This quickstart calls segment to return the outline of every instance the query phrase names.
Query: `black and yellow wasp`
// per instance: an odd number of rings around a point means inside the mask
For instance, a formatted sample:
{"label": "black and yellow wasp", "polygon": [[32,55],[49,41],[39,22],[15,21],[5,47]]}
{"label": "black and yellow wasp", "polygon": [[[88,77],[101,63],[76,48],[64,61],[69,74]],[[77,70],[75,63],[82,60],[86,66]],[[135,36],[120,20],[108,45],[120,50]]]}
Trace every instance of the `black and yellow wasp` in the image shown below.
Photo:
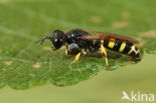
{"label": "black and yellow wasp", "polygon": [[[119,35],[115,34],[106,33],[100,32],[91,31],[87,31],[79,29],[73,29],[65,33],[63,31],[59,30],[54,30],[50,36],[46,36],[42,39],[36,42],[42,44],[46,39],[50,40],[52,43],[52,49],[55,50],[59,49],[61,46],[65,45],[66,47],[66,55],[71,56],[69,55],[74,55],[76,54],[75,60],[70,63],[71,64],[72,64],[78,61],[80,56],[80,55],[84,55],[88,53],[92,53],[100,51],[100,52],[102,56],[105,60],[107,68],[110,69],[108,64],[107,53],[105,48],[118,52],[128,55],[132,57],[137,61],[139,61],[141,60],[141,56],[140,51],[136,46],[134,43],[138,42],[135,39]],[[99,34],[97,35],[91,35],[92,33],[95,34]]]}

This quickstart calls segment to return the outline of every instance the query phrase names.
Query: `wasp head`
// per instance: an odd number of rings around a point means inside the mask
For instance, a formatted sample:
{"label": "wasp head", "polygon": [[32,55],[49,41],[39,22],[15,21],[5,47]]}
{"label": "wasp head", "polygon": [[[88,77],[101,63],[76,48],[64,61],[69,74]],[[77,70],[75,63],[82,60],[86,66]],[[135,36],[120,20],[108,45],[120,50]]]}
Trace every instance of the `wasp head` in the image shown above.
{"label": "wasp head", "polygon": [[52,47],[54,50],[59,49],[63,44],[64,46],[65,40],[64,41],[65,36],[65,33],[64,32],[59,30],[54,30],[56,31],[52,32],[51,39],[53,45],[52,46]]}
{"label": "wasp head", "polygon": [[52,32],[51,36],[46,36],[42,39],[38,41],[36,41],[36,43],[40,43],[41,44],[47,39],[51,41],[52,43],[52,49],[55,50],[59,49],[63,44],[64,46],[65,40],[65,33],[64,32],[59,30],[56,30]]}

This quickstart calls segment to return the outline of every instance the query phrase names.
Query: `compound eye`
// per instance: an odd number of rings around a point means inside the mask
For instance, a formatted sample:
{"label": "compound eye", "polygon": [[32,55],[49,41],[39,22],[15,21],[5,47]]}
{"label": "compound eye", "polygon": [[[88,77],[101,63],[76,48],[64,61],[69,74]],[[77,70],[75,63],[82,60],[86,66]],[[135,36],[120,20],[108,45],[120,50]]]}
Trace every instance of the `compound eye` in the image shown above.
{"label": "compound eye", "polygon": [[54,39],[55,42],[59,41],[57,40],[59,39]]}

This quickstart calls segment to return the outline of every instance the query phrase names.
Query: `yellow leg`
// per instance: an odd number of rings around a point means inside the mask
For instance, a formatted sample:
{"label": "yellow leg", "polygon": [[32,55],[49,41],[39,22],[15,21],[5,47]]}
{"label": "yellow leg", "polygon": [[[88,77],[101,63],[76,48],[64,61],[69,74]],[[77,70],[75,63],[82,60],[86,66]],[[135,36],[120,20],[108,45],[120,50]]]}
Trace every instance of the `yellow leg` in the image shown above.
{"label": "yellow leg", "polygon": [[65,45],[66,49],[65,52],[66,56],[71,56],[73,55],[69,54],[68,46],[67,42]]}
{"label": "yellow leg", "polygon": [[80,57],[81,53],[82,54],[86,55],[88,53],[86,51],[82,49],[81,52],[78,53],[75,57],[74,61],[73,61],[68,65],[70,65],[78,61]]}
{"label": "yellow leg", "polygon": [[73,61],[68,65],[70,65],[78,61],[81,54],[81,53],[82,52],[78,53],[75,57],[74,61]]}
{"label": "yellow leg", "polygon": [[67,48],[65,51],[66,56],[72,56],[72,54],[69,54],[69,50]]}
{"label": "yellow leg", "polygon": [[109,63],[108,65],[107,53],[102,43],[101,46],[101,53],[103,57],[105,60],[107,69],[110,70]]}

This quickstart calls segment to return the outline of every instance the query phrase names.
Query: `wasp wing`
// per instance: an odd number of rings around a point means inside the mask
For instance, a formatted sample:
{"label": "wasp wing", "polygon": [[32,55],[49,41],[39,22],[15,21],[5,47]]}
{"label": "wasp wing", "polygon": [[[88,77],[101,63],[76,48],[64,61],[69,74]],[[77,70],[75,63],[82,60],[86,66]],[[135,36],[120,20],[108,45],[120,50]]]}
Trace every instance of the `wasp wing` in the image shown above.
{"label": "wasp wing", "polygon": [[137,43],[138,41],[136,39],[124,36],[123,36],[116,34],[107,33],[101,32],[92,31],[88,31],[86,32],[93,34],[91,33],[96,34],[98,35],[86,35],[82,37],[83,39],[88,40],[109,40],[116,39],[117,42],[126,41],[132,43]]}

